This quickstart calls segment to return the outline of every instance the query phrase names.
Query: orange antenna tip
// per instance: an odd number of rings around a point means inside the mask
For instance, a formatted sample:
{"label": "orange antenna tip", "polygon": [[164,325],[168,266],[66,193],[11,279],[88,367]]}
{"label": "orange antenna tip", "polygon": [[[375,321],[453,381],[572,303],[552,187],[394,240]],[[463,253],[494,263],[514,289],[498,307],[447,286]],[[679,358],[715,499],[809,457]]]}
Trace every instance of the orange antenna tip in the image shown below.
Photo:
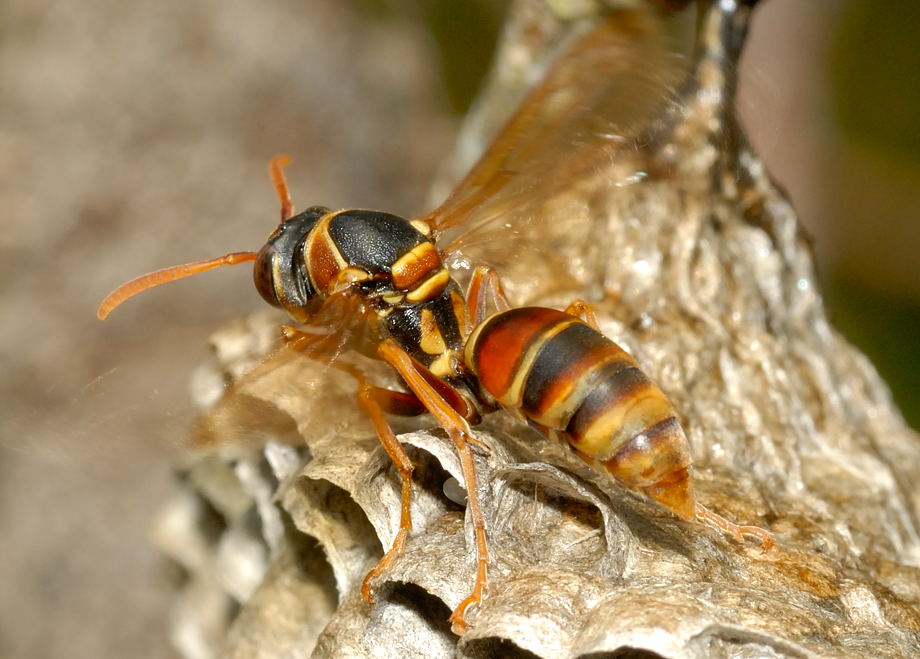
{"label": "orange antenna tip", "polygon": [[293,161],[291,157],[285,154],[278,154],[271,159],[268,166],[269,174],[278,197],[281,203],[281,222],[285,222],[292,217],[294,213],[294,209],[288,186],[282,169]]}
{"label": "orange antenna tip", "polygon": [[103,321],[112,311],[128,299],[143,291],[163,284],[208,270],[227,265],[234,265],[245,262],[254,261],[259,255],[255,252],[234,252],[213,259],[168,267],[138,277],[123,284],[111,292],[101,303],[97,311],[97,317]]}
{"label": "orange antenna tip", "polygon": [[293,159],[290,155],[286,154],[277,154],[271,158],[269,165],[270,169],[276,168],[280,169],[292,163]]}

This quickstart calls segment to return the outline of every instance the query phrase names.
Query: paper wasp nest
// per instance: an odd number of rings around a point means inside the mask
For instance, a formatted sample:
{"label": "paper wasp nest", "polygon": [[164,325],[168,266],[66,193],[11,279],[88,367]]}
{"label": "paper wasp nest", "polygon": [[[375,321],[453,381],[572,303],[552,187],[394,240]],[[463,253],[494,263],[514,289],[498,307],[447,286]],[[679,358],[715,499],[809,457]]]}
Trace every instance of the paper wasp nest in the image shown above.
{"label": "paper wasp nest", "polygon": [[[904,424],[872,366],[828,325],[815,283],[811,258],[793,211],[741,137],[719,93],[732,91],[719,65],[737,56],[738,16],[711,9],[702,28],[707,50],[691,72],[693,85],[676,116],[649,118],[657,133],[646,146],[668,175],[652,175],[638,184],[591,196],[592,180],[548,202],[566,208],[592,232],[593,254],[581,238],[551,235],[554,252],[569,260],[584,294],[596,301],[605,333],[631,351],[674,401],[690,437],[700,500],[735,521],[769,527],[776,535],[778,549],[766,555],[699,525],[687,523],[590,472],[567,451],[499,413],[476,430],[491,451],[478,453],[477,464],[492,556],[490,589],[464,637],[453,636],[446,619],[473,583],[474,555],[462,503],[452,487],[461,474],[451,444],[427,417],[402,439],[418,466],[411,535],[405,553],[378,588],[376,604],[368,607],[357,594],[362,578],[392,541],[399,519],[399,478],[354,402],[353,383],[301,358],[281,362],[233,390],[233,401],[217,402],[225,382],[236,380],[270,350],[282,318],[264,311],[214,333],[217,364],[196,374],[197,401],[209,409],[197,430],[199,441],[221,448],[189,462],[181,486],[157,523],[157,543],[189,574],[176,609],[175,642],[186,657],[374,656],[703,657],[914,656],[920,653],[920,489],[920,441]],[[544,295],[524,274],[507,272],[512,293]],[[617,177],[616,168],[641,169],[622,152],[597,177]],[[503,52],[506,59],[525,29],[509,29]],[[522,2],[513,21],[535,20]],[[569,300],[558,293],[539,301],[559,305]]]}

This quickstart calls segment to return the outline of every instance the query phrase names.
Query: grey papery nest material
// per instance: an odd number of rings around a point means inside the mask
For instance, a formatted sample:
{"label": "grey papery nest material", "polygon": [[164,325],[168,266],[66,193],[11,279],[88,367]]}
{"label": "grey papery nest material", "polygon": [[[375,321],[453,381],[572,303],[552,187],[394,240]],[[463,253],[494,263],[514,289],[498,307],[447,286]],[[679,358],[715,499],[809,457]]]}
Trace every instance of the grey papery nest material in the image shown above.
{"label": "grey papery nest material", "polygon": [[[412,530],[405,553],[378,586],[376,605],[366,606],[358,592],[362,579],[395,537],[399,516],[399,478],[355,403],[350,378],[293,355],[253,378],[239,379],[272,346],[281,317],[265,311],[215,333],[216,364],[197,372],[194,390],[206,412],[197,430],[199,441],[219,448],[189,461],[181,487],[157,523],[157,543],[189,573],[176,609],[175,642],[187,657],[626,656],[702,657],[915,656],[920,653],[920,543],[918,539],[920,442],[904,424],[872,366],[829,326],[794,211],[742,137],[731,112],[732,82],[723,75],[737,56],[745,15],[711,7],[703,24],[704,53],[694,67],[678,113],[649,119],[659,131],[647,146],[669,172],[614,189],[601,183],[653,161],[648,151],[623,151],[573,189],[552,197],[544,210],[570,218],[546,236],[555,257],[568,262],[581,290],[559,292],[539,278],[538,254],[504,272],[513,296],[560,306],[576,294],[593,296],[605,332],[631,352],[674,401],[691,441],[699,500],[736,522],[763,526],[775,532],[779,547],[770,554],[674,516],[590,471],[569,452],[501,413],[491,416],[475,433],[491,450],[477,452],[477,467],[492,556],[489,593],[462,639],[452,634],[446,618],[471,587],[475,563],[471,532],[452,480],[461,476],[450,440],[428,420],[400,437],[417,466]],[[528,27],[553,22],[526,1],[513,11],[495,71],[507,73],[509,51],[527,46]],[[484,103],[468,130],[475,134],[489,111]],[[225,380],[241,382],[218,403]],[[582,239],[590,227],[592,251]]]}

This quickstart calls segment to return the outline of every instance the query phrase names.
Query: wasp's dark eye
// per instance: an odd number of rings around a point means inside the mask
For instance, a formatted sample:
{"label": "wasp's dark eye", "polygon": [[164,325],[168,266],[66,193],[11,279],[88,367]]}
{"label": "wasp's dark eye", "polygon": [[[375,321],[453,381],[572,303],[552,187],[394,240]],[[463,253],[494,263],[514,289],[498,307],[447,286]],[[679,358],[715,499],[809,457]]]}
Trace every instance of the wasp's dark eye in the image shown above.
{"label": "wasp's dark eye", "polygon": [[269,237],[267,242],[257,255],[253,273],[255,285],[261,296],[271,305],[286,308],[294,317],[299,317],[314,295],[309,281],[303,254],[304,242],[319,218],[320,209],[312,209],[293,217],[279,225]]}
{"label": "wasp's dark eye", "polygon": [[270,243],[264,246],[260,251],[255,262],[253,272],[253,278],[256,289],[265,301],[274,306],[282,306],[276,294],[273,262],[278,253]]}

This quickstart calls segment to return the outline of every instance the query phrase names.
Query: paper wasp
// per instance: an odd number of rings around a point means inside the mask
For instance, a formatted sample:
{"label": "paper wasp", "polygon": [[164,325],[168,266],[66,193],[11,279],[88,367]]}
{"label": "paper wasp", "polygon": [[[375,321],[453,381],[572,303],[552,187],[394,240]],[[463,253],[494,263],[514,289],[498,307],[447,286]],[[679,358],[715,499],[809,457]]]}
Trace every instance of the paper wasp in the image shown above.
{"label": "paper wasp", "polygon": [[[450,436],[460,458],[477,552],[477,570],[472,592],[450,616],[458,633],[466,629],[466,611],[484,597],[489,559],[485,522],[476,490],[470,426],[501,405],[546,434],[566,440],[581,458],[614,476],[625,487],[644,494],[684,519],[698,520],[738,537],[751,536],[766,550],[774,544],[771,533],[754,526],[738,526],[714,514],[695,500],[690,477],[689,446],[670,401],[639,369],[634,358],[599,332],[589,305],[576,300],[563,312],[540,307],[511,307],[493,268],[477,267],[465,295],[447,267],[458,252],[474,262],[506,263],[523,249],[548,249],[539,236],[551,220],[534,212],[534,198],[550,196],[610,155],[595,139],[616,133],[617,145],[640,140],[640,119],[670,102],[667,92],[630,100],[627,112],[616,112],[626,91],[651,86],[656,92],[670,89],[672,78],[650,86],[642,73],[659,48],[640,19],[620,14],[590,31],[556,64],[469,173],[440,207],[419,221],[368,210],[332,210],[316,205],[296,215],[283,173],[288,158],[277,155],[268,167],[281,203],[281,221],[260,252],[236,252],[211,260],[166,268],[121,285],[102,302],[98,314],[101,319],[128,298],[148,288],[222,265],[254,262],[254,285],[269,304],[285,309],[298,325],[281,329],[290,350],[348,372],[358,380],[358,406],[369,417],[402,482],[400,529],[393,544],[363,581],[362,596],[371,603],[373,579],[388,569],[402,552],[410,529],[413,465],[384,415],[430,412]],[[400,376],[408,391],[394,391],[372,385],[360,370],[337,357],[349,350],[384,361]],[[435,242],[452,228],[461,234],[441,248]]]}

